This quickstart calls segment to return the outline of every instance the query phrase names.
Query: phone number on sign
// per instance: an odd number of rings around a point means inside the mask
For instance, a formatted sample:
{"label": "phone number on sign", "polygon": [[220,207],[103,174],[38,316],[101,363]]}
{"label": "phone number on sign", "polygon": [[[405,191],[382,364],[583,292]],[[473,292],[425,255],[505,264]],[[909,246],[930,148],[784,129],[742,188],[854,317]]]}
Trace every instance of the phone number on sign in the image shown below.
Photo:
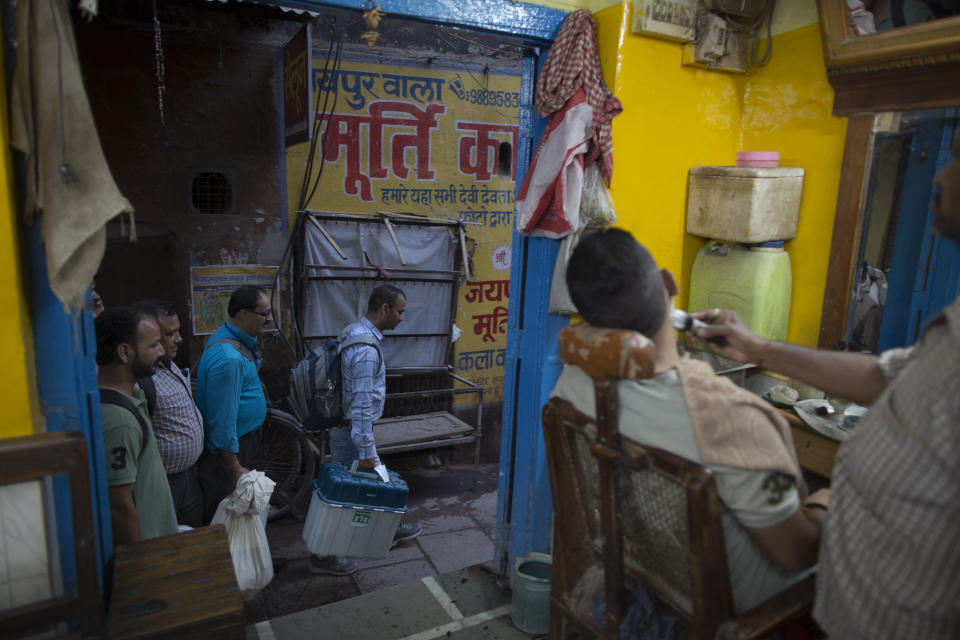
{"label": "phone number on sign", "polygon": [[499,91],[478,89],[472,89],[464,92],[462,99],[467,102],[477,105],[506,107],[511,108],[518,108],[520,99],[518,92]]}

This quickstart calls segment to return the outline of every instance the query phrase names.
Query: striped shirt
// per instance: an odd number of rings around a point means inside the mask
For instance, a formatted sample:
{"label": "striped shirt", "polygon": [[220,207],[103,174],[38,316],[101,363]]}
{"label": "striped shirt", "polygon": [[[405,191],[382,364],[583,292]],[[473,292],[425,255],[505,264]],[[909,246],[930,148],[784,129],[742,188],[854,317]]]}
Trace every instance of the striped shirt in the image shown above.
{"label": "striped shirt", "polygon": [[[385,366],[376,348],[370,345],[357,344],[350,347],[341,354],[341,362],[344,418],[350,420],[352,441],[357,448],[361,459],[378,458],[376,450],[372,425],[383,413],[386,387],[385,380]],[[349,337],[362,334],[373,336],[378,343],[382,343],[383,335],[368,319],[364,318],[359,321],[346,327],[340,334],[341,344]]]}
{"label": "striped shirt", "polygon": [[202,418],[190,392],[190,381],[171,360],[159,360],[157,369],[152,377],[156,388],[156,407],[152,421],[162,462],[167,474],[177,473],[194,465],[202,452],[204,439]]}
{"label": "striped shirt", "polygon": [[960,460],[960,299],[931,321],[915,348],[882,354],[879,362],[889,384],[840,449],[832,478],[830,509],[821,545],[815,616],[830,638],[947,640],[960,637]]}

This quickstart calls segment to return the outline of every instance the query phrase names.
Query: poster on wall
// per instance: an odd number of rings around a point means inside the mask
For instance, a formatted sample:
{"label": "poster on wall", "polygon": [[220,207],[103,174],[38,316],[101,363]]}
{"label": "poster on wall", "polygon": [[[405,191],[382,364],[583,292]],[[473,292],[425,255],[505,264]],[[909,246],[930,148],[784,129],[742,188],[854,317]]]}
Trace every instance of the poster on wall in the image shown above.
{"label": "poster on wall", "polygon": [[284,74],[283,78],[285,146],[309,140],[312,134],[313,124],[310,82],[310,61],[311,41],[309,24],[305,24],[298,32],[283,48]]}
{"label": "poster on wall", "polygon": [[[517,149],[520,139],[520,75],[467,70],[412,67],[343,61],[339,70],[325,69],[323,59],[314,59],[311,83],[313,91],[337,89],[337,107],[327,114],[317,114],[325,140],[322,151],[324,166],[316,194],[307,207],[324,211],[410,213],[465,222],[471,281],[461,284],[456,323],[463,333],[455,344],[453,363],[456,373],[484,388],[484,402],[502,402]],[[304,144],[287,149],[289,193],[298,194],[310,145]]]}
{"label": "poster on wall", "polygon": [[278,267],[263,265],[218,265],[214,266],[191,266],[191,293],[193,325],[193,335],[209,335],[218,329],[228,318],[228,303],[233,291],[243,285],[255,285],[266,290],[274,302],[277,321],[280,322],[280,310],[274,294],[274,285]]}

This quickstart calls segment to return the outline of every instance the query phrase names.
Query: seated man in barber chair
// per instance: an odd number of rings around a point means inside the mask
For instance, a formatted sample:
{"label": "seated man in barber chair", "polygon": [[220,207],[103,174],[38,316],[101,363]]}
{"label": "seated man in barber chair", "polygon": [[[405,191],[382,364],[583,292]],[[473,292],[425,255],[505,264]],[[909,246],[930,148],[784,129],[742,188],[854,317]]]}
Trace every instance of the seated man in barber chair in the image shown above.
{"label": "seated man in barber chair", "polygon": [[[659,269],[649,252],[624,231],[610,228],[584,237],[575,250],[568,265],[567,282],[572,300],[586,322],[596,327],[634,330],[650,338],[657,347],[653,378],[619,381],[619,429],[622,434],[642,444],[654,446],[706,466],[714,473],[718,495],[725,508],[722,519],[735,611],[743,613],[803,577],[816,562],[829,493],[824,489],[808,497],[786,421],[760,398],[717,375],[703,362],[679,355],[669,316],[677,286],[671,272]],[[552,395],[568,401],[580,412],[595,418],[594,382],[579,366],[566,364]]]}

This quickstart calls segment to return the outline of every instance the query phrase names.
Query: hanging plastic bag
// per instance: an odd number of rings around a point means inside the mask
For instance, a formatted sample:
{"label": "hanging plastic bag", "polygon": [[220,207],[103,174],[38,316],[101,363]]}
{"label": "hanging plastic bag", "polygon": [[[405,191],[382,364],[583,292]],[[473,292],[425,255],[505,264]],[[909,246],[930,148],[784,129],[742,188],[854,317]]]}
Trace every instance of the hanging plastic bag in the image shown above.
{"label": "hanging plastic bag", "polygon": [[586,227],[593,228],[611,226],[618,223],[613,200],[602,176],[598,163],[594,162],[585,169],[583,190],[580,202],[580,212],[581,220],[586,219]]}
{"label": "hanging plastic bag", "polygon": [[561,315],[572,315],[578,312],[570,296],[566,283],[566,273],[568,263],[585,227],[581,226],[577,231],[563,238],[556,260],[552,277],[548,309],[549,313]]}
{"label": "hanging plastic bag", "polygon": [[276,483],[262,472],[253,470],[241,476],[233,493],[221,501],[210,524],[225,524],[238,585],[244,600],[250,600],[272,580],[274,573],[271,555],[264,528],[269,506],[269,501]]}

